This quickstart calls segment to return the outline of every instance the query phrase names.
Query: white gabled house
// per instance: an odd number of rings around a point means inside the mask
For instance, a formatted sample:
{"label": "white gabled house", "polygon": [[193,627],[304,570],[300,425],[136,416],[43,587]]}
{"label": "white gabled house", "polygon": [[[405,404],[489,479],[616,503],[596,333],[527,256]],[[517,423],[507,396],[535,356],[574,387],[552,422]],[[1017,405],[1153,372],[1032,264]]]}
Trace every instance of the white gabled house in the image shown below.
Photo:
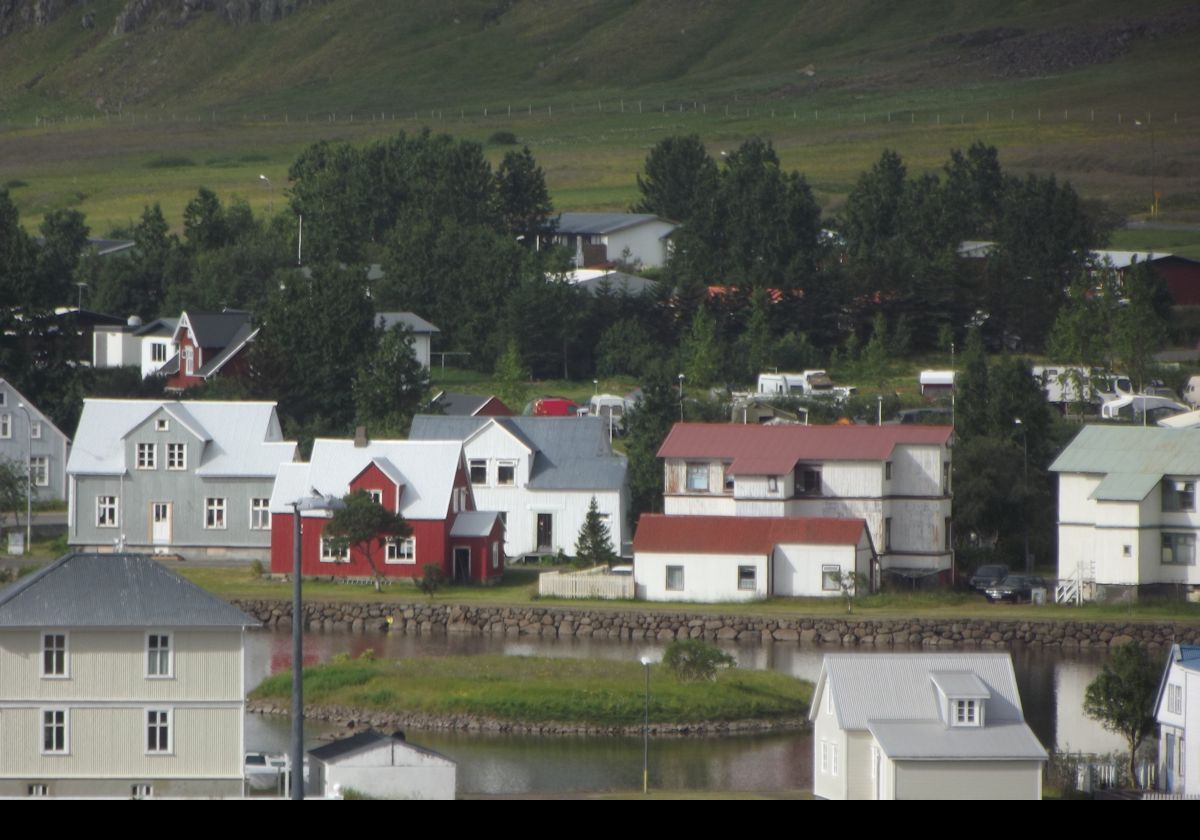
{"label": "white gabled house", "polygon": [[1133,591],[1196,591],[1200,586],[1200,570],[1196,562],[1196,544],[1200,529],[1200,514],[1196,492],[1200,477],[1200,437],[1193,430],[1146,427],[1123,427],[1093,425],[1085,426],[1049,468],[1059,476],[1058,551],[1059,598],[1100,599]]}
{"label": "white gabled house", "polygon": [[870,581],[874,552],[865,523],[860,519],[675,516],[643,514],[639,521],[634,543],[634,574],[637,598],[648,600],[714,602],[755,600],[775,596],[841,597],[843,581],[853,589],[858,580]]}
{"label": "white gabled house", "polygon": [[369,729],[310,750],[308,754],[313,775],[312,788],[328,798],[353,790],[379,798],[410,800],[453,800],[456,794],[457,768],[455,761],[439,753],[409,743],[402,732],[389,735]]}
{"label": "white gabled house", "polygon": [[1163,791],[1192,798],[1200,798],[1200,646],[1175,644],[1171,649],[1161,683],[1155,709],[1155,717],[1159,725],[1159,786]]}
{"label": "white gabled house", "polygon": [[825,655],[809,715],[813,728],[815,797],[842,800],[959,799],[1041,799],[1042,769],[1049,756],[1025,721],[1010,655],[1006,654],[883,654]]}
{"label": "white gabled house", "polygon": [[655,215],[619,212],[565,212],[558,216],[555,229],[541,245],[554,244],[564,247],[572,253],[575,266],[579,268],[609,264],[617,259],[640,264],[645,268],[656,268],[665,264],[670,255],[670,236],[678,225]]}
{"label": "white gabled house", "polygon": [[619,554],[628,529],[625,522],[627,506],[626,459],[612,451],[607,421],[592,417],[476,417],[417,415],[410,430],[410,440],[450,440],[462,442],[475,504],[480,510],[501,511],[505,525],[505,555],[552,554],[560,550],[571,556],[593,496],[608,528],[614,548]]}
{"label": "white gabled house", "polygon": [[949,578],[953,564],[951,533],[951,427],[910,425],[860,426],[821,426],[676,423],[657,454],[664,459],[664,513],[673,516],[810,517],[865,520],[883,573],[910,578]]}
{"label": "white gabled house", "polygon": [[235,797],[242,796],[245,700],[243,635],[258,622],[143,555],[70,554],[0,591],[0,797]]}
{"label": "white gabled house", "polygon": [[53,499],[64,500],[68,497],[66,473],[71,441],[51,420],[34,406],[7,380],[0,378],[0,462],[8,461],[15,465],[32,486],[35,499]]}

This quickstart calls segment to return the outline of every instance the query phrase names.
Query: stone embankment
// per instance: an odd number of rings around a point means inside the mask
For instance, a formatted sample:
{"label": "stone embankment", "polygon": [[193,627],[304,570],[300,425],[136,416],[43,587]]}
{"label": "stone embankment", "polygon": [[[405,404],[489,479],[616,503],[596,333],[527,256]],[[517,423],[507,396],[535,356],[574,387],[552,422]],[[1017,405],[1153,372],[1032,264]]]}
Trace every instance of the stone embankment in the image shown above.
{"label": "stone embankment", "polygon": [[[397,729],[446,730],[531,735],[641,735],[641,722],[625,726],[581,723],[504,721],[468,714],[441,715],[401,712],[393,713],[346,706],[316,706],[305,704],[305,718],[331,722],[348,732],[371,728],[381,731],[393,731]],[[651,723],[648,732],[655,737],[711,736],[752,732],[806,729],[807,721],[803,718],[780,718],[763,720],[723,721],[705,721],[689,723]],[[289,716],[291,709],[289,703],[254,700],[248,703],[248,710],[254,713]]]}
{"label": "stone embankment", "polygon": [[[853,616],[802,618],[785,618],[700,612],[667,612],[578,609],[557,606],[495,607],[436,604],[318,603],[305,603],[306,626],[312,630],[348,630],[354,632],[401,632],[411,634],[450,634],[665,641],[688,638],[725,641],[771,643],[812,643],[844,646],[893,647],[1000,648],[1016,645],[1099,648],[1135,641],[1162,646],[1176,642],[1200,644],[1200,626],[1115,620],[1083,621],[1007,619],[940,619],[922,618],[879,620]],[[269,627],[291,627],[291,603],[277,600],[246,600],[235,603]]]}

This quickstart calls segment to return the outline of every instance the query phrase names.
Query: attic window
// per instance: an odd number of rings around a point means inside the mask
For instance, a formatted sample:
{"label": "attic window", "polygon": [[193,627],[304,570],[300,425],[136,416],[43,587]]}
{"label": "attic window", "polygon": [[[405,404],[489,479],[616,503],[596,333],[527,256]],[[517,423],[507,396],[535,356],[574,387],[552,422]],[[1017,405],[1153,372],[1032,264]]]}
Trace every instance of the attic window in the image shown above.
{"label": "attic window", "polygon": [[157,432],[164,432],[169,431],[169,420],[165,418],[156,419],[155,427]]}
{"label": "attic window", "polygon": [[958,699],[952,701],[953,711],[954,716],[952,721],[954,726],[980,726],[979,701],[972,699]]}

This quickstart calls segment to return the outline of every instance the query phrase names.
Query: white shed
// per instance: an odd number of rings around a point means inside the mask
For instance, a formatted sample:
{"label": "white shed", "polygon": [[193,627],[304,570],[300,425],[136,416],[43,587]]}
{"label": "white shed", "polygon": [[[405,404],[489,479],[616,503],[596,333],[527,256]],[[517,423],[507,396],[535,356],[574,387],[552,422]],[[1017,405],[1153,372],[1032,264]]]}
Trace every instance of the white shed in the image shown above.
{"label": "white shed", "polygon": [[433,751],[408,743],[401,731],[389,736],[374,730],[369,729],[355,735],[329,743],[308,752],[312,776],[312,789],[328,797],[338,791],[342,793],[350,789],[376,798],[427,800],[454,800],[456,792],[456,764],[452,759]]}

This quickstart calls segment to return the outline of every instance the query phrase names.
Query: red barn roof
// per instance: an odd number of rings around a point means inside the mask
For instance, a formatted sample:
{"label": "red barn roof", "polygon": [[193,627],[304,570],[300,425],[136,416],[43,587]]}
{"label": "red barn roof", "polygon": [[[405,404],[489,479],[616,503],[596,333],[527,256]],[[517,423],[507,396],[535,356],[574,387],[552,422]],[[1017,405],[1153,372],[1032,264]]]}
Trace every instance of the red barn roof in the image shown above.
{"label": "red barn roof", "polygon": [[790,471],[798,461],[886,461],[897,445],[946,445],[953,432],[953,427],[909,424],[870,426],[819,425],[815,426],[784,425],[778,426],[679,423],[674,426],[658,452],[658,458],[720,459],[732,462],[728,472],[735,475],[780,475]]}
{"label": "red barn roof", "polygon": [[634,552],[704,553],[709,554],[769,554],[778,544],[858,545],[867,524],[861,519],[802,517],[763,517],[685,516],[654,514],[644,514],[640,518],[633,544]]}

